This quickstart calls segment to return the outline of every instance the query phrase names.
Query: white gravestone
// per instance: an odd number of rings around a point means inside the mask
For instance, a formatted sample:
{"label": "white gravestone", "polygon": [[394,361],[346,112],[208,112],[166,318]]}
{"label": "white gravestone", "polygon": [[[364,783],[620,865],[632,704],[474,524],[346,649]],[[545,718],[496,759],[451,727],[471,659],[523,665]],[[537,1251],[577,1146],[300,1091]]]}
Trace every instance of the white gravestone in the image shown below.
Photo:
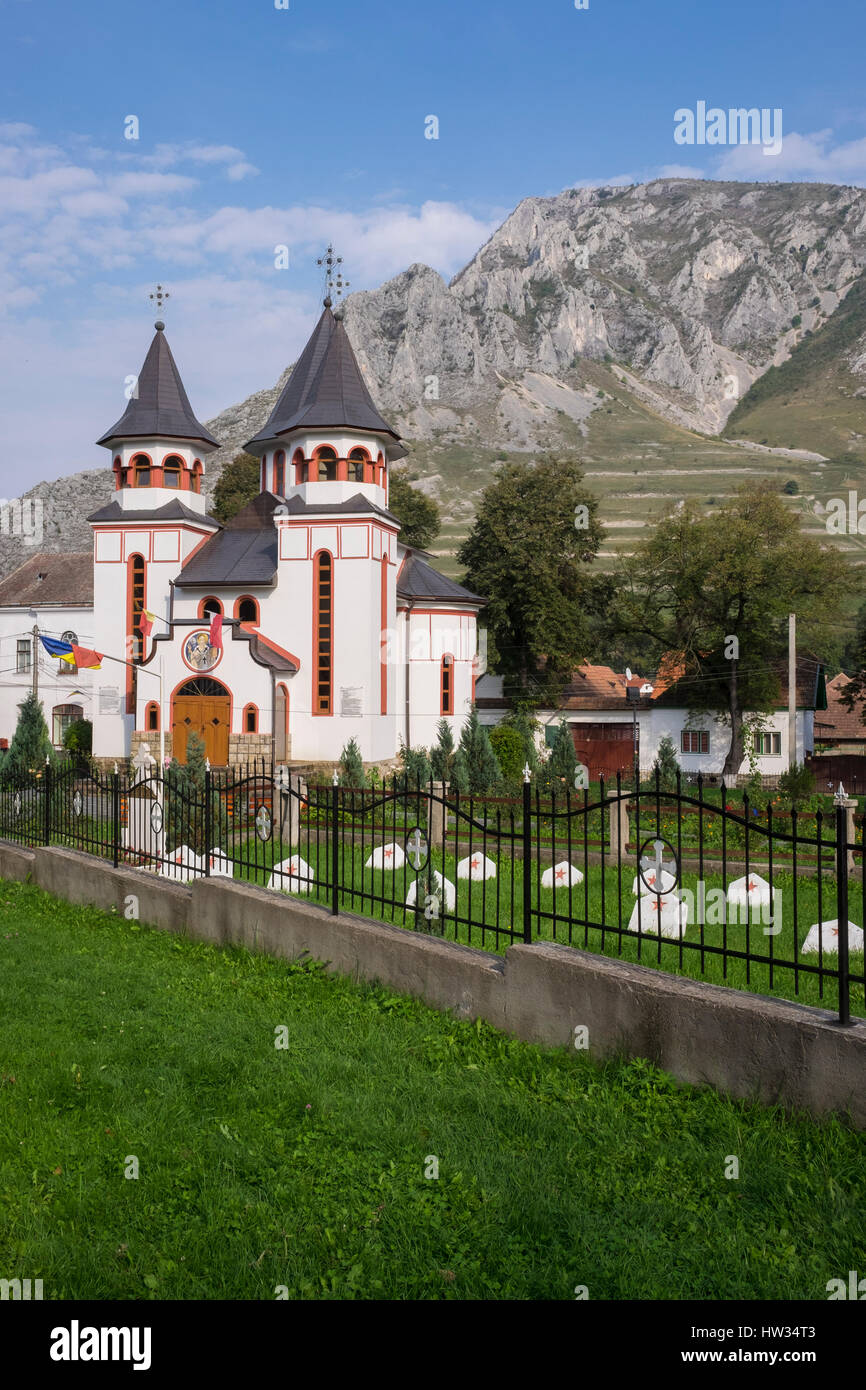
{"label": "white gravestone", "polygon": [[269,888],[285,892],[301,894],[309,893],[313,887],[312,874],[310,867],[302,857],[296,855],[273,866],[272,872],[268,884]]}
{"label": "white gravestone", "polygon": [[[456,904],[456,891],[454,883],[446,878],[444,880],[439,872],[434,870],[432,876],[434,883],[432,891],[441,900],[444,891],[445,907],[447,911],[453,911]],[[416,895],[417,887],[415,880],[410,885],[405,906],[414,907],[416,903]],[[426,874],[421,875],[421,889],[422,899],[427,896],[426,879]]]}
{"label": "white gravestone", "polygon": [[497,873],[496,865],[494,861],[482,854],[476,853],[459,861],[457,868],[457,879],[469,879],[476,881],[495,878]]}
{"label": "white gravestone", "polygon": [[635,933],[639,932],[646,935],[660,935],[669,938],[680,939],[685,935],[688,913],[688,905],[672,893],[659,897],[639,895],[628,924],[628,930]]}
{"label": "white gravestone", "polygon": [[189,846],[181,845],[167,856],[167,862],[161,866],[160,871],[161,876],[171,879],[187,882],[204,875],[204,860],[194,852]]}
{"label": "white gravestone", "polygon": [[[838,919],[831,919],[812,925],[801,949],[801,954],[818,953],[820,948],[824,954],[838,953],[839,931]],[[848,931],[849,952],[862,952],[864,948],[864,932],[861,928],[849,920]]]}
{"label": "white gravestone", "polygon": [[403,849],[397,844],[392,842],[376,848],[368,858],[364,868],[389,871],[401,868],[405,863],[405,855]]}
{"label": "white gravestone", "polygon": [[[767,908],[771,907],[771,891],[769,883],[758,874],[749,874],[748,879],[744,876],[734,881],[729,885],[727,893],[728,905],[756,909]],[[772,906],[775,910],[776,890],[772,889]]]}
{"label": "white gravestone", "polygon": [[583,880],[583,873],[567,861],[561,862],[545,870],[541,878],[541,887],[548,888],[567,887],[571,885],[580,884]]}

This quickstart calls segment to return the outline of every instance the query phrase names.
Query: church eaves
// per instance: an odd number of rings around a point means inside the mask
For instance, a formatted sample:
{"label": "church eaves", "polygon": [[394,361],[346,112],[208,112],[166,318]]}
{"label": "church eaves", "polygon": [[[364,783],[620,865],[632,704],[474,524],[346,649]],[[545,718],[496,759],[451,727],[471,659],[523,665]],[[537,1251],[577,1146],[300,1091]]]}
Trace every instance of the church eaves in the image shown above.
{"label": "church eaves", "polygon": [[219,448],[219,442],[195,417],[169,346],[164,334],[164,325],[157,321],[155,334],[138,378],[137,395],[131,398],[122,416],[96,443],[111,448],[115,442],[127,438],[157,438],[164,437],[189,440],[213,448]]}
{"label": "church eaves", "polygon": [[387,452],[389,460],[405,457],[405,453],[398,436],[376,409],[363,378],[343,323],[326,304],[314,331],[296,364],[265,426],[244,447],[253,454],[258,453],[290,431],[298,429],[356,429],[390,436],[394,443],[389,445]]}

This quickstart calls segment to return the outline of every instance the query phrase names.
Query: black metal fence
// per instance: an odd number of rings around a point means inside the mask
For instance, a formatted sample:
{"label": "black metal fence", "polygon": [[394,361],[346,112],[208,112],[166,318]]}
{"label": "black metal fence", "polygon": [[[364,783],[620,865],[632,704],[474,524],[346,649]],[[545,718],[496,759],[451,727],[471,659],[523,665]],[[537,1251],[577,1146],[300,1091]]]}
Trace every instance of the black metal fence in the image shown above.
{"label": "black metal fence", "polygon": [[279,768],[275,776],[266,765],[191,775],[186,769],[103,775],[62,763],[34,775],[0,777],[0,836],[22,844],[63,846],[185,882],[200,877],[232,878],[303,896],[338,911],[350,911],[494,950],[513,942],[555,941],[736,987],[802,999],[836,1009],[841,1024],[866,1011],[863,953],[864,873],[862,834],[849,803],[811,812],[786,811],[779,802],[720,787],[629,788],[620,781],[550,798],[527,782],[520,797],[460,797],[434,785],[410,785],[400,776],[372,789],[306,785]]}

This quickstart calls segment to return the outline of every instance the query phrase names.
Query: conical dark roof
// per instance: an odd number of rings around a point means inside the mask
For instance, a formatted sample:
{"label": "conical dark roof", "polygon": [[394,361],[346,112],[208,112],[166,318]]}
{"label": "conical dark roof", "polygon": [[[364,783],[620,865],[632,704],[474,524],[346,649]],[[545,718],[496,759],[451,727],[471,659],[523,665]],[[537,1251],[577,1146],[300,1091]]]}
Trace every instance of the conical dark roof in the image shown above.
{"label": "conical dark roof", "polygon": [[[397,442],[399,437],[378,412],[367,389],[342,321],[337,319],[327,303],[319,321],[263,429],[243,447],[254,453],[290,430],[301,428],[350,428],[390,435]],[[389,458],[402,457],[403,451],[397,446],[388,449]]]}
{"label": "conical dark roof", "polygon": [[138,378],[138,396],[130,400],[124,413],[114,426],[98,440],[98,444],[110,447],[116,440],[138,437],[167,437],[193,440],[217,449],[219,443],[197,419],[193,412],[177,367],[164,334],[164,325],[158,322],[155,334]]}

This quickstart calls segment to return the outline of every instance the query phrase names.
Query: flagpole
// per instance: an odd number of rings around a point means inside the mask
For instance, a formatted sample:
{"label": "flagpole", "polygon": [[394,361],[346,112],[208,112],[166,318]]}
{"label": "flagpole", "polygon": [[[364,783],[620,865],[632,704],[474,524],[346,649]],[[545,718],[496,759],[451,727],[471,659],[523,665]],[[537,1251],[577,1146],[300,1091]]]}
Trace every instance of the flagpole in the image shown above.
{"label": "flagpole", "polygon": [[160,773],[164,773],[165,763],[165,720],[164,697],[164,658],[160,652],[159,665],[159,720],[160,742]]}

